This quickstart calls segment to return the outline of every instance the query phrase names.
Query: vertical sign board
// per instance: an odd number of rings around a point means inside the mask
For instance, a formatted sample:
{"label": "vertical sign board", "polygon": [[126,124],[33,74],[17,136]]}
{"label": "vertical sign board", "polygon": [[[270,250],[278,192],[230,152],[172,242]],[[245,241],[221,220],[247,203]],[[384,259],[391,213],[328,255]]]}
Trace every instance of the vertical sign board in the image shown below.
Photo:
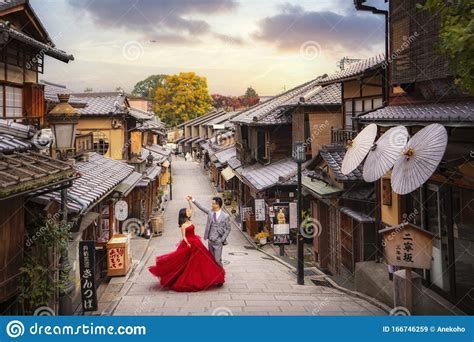
{"label": "vertical sign board", "polygon": [[274,215],[273,220],[273,231],[274,245],[281,245],[290,244],[290,226],[289,222],[290,218],[289,209],[289,204],[281,202],[279,203],[275,203],[273,206]]}
{"label": "vertical sign board", "polygon": [[265,200],[263,199],[255,199],[255,220],[258,221],[265,221]]}
{"label": "vertical sign board", "polygon": [[295,202],[290,202],[289,205],[289,219],[290,229],[294,228],[298,228],[297,209],[297,203]]}
{"label": "vertical sign board", "polygon": [[79,246],[80,277],[82,306],[84,312],[93,311],[97,311],[98,307],[97,295],[96,291],[94,265],[95,267],[95,241],[80,241]]}

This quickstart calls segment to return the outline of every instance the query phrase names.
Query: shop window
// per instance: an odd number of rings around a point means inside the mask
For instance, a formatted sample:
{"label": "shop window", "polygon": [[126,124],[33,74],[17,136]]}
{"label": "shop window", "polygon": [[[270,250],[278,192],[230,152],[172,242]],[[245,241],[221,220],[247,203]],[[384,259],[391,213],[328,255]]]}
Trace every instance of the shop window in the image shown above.
{"label": "shop window", "polygon": [[109,141],[107,137],[104,133],[100,132],[93,132],[93,148],[94,152],[96,152],[102,155],[104,155],[108,152],[109,148]]}

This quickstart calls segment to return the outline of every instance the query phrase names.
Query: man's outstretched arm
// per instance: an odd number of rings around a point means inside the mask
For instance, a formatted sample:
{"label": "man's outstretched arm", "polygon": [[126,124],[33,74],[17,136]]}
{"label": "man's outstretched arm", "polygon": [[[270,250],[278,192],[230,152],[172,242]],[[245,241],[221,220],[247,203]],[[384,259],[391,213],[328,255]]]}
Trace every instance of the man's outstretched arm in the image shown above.
{"label": "man's outstretched arm", "polygon": [[188,196],[188,197],[196,206],[199,209],[209,215],[211,210],[205,207],[194,198],[192,196]]}

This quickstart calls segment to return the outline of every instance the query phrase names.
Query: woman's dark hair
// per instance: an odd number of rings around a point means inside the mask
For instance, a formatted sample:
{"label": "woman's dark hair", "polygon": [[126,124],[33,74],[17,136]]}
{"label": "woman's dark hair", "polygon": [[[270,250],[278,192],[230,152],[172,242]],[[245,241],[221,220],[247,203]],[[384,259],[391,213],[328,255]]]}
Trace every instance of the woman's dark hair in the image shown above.
{"label": "woman's dark hair", "polygon": [[180,227],[190,218],[187,215],[187,209],[185,208],[181,208],[179,212],[178,219],[179,227]]}

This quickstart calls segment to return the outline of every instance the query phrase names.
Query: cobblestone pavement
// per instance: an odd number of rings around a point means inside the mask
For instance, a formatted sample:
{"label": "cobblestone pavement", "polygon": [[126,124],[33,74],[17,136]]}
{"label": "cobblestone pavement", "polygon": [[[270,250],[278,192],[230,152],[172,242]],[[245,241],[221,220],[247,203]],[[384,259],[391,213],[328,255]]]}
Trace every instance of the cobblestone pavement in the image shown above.
{"label": "cobblestone pavement", "polygon": [[[110,314],[119,315],[384,315],[384,311],[362,299],[354,297],[332,288],[314,285],[308,280],[304,286],[296,284],[295,276],[289,268],[255,249],[249,249],[249,243],[238,229],[234,226],[228,240],[229,244],[224,247],[223,257],[226,271],[226,281],[224,286],[197,293],[181,293],[160,289],[157,279],[150,274],[147,267],[153,264],[156,256],[173,251],[180,240],[180,232],[177,226],[178,210],[186,205],[185,194],[191,194],[204,203],[210,203],[213,192],[206,175],[197,162],[186,162],[180,159],[173,162],[172,168],[173,176],[173,199],[168,205],[165,216],[165,231],[163,236],[153,238],[144,257],[127,281],[121,292],[118,303]],[[193,217],[198,235],[202,236],[205,225],[205,215],[196,208]]]}

